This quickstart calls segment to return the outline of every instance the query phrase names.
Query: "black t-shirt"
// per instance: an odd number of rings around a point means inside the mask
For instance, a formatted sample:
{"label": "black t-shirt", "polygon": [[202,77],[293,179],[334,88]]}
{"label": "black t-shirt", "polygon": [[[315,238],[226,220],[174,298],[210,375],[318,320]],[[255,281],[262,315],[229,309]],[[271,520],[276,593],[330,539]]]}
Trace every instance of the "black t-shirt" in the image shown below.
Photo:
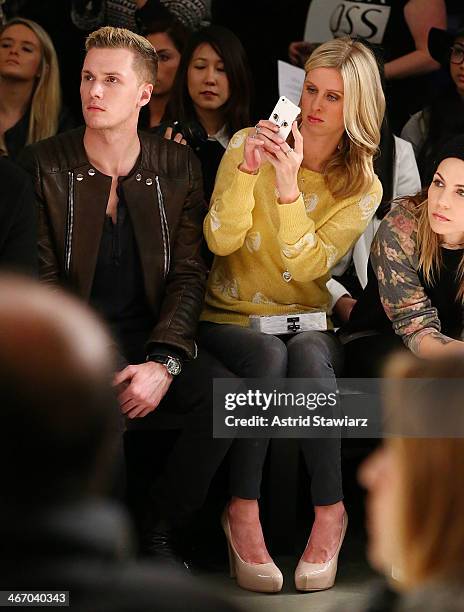
{"label": "black t-shirt", "polygon": [[90,298],[90,303],[106,320],[119,344],[125,359],[130,363],[139,363],[145,361],[145,344],[149,334],[154,325],[154,318],[146,298],[143,276],[135,235],[120,180],[117,190],[118,199],[116,224],[107,216],[104,224]]}
{"label": "black t-shirt", "polygon": [[[19,155],[26,145],[28,137],[30,117],[30,106],[25,114],[24,114],[19,121],[4,133],[4,139],[8,157],[14,161]],[[77,126],[77,122],[65,106],[60,113],[57,133],[72,129]]]}
{"label": "black t-shirt", "polygon": [[[456,299],[460,284],[458,278],[460,262],[463,254],[463,250],[454,250],[442,248],[442,264],[440,268],[440,276],[434,284],[427,284],[420,269],[418,273],[421,283],[432,304],[437,310],[442,333],[456,339],[460,338],[463,327],[463,307],[460,301]],[[377,332],[394,334],[393,327],[382,306],[379,293],[378,282],[370,262],[368,268],[368,283],[353,309],[348,323],[341,328],[340,336],[345,342],[362,336]]]}

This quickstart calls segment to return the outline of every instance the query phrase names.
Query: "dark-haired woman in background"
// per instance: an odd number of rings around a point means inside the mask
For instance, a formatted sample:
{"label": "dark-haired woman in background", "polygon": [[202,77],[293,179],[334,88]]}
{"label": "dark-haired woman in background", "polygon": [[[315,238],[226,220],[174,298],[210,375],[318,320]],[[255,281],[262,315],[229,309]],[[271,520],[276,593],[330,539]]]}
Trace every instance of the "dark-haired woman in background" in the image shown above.
{"label": "dark-haired woman in background", "polygon": [[163,122],[159,129],[164,132],[167,125],[172,125],[175,132],[181,132],[189,145],[193,147],[202,165],[205,194],[208,201],[212,193],[218,166],[231,137],[235,132],[250,124],[250,115],[251,79],[246,56],[240,40],[228,29],[218,26],[209,26],[193,34],[182,56]]}
{"label": "dark-haired woman in background", "polygon": [[429,34],[428,45],[430,55],[439,62],[448,70],[451,80],[449,84],[428,107],[413,115],[404,127],[401,133],[402,138],[412,143],[416,155],[423,186],[430,185],[435,169],[433,155],[434,151],[453,136],[457,134],[464,134],[464,28],[454,34],[437,28],[432,28]]}
{"label": "dark-haired woman in background", "polygon": [[404,345],[421,359],[455,353],[462,355],[464,351],[462,310],[464,301],[464,285],[463,281],[464,255],[464,134],[446,143],[435,156],[435,173],[428,189],[415,196],[410,196],[399,201],[381,223],[372,247],[368,271],[368,284],[353,309],[348,324],[343,327],[340,338],[345,345],[347,375],[357,377],[374,377],[380,375],[383,363],[390,352]]}
{"label": "dark-haired woman in background", "polygon": [[156,50],[158,57],[158,65],[157,80],[149,104],[142,109],[139,125],[143,128],[159,126],[163,117],[171,94],[174,81],[184,48],[188,39],[189,33],[185,27],[174,18],[169,16],[143,25],[143,33]]}

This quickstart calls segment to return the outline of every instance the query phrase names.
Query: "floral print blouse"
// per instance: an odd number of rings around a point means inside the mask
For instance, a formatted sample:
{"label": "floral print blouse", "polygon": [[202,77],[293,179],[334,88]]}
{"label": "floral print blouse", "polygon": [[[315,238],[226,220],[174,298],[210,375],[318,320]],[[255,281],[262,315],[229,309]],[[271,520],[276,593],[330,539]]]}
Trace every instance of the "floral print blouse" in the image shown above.
{"label": "floral print blouse", "polygon": [[372,246],[371,255],[371,263],[378,282],[381,302],[386,314],[392,323],[394,331],[402,338],[404,343],[412,352],[417,353],[420,343],[424,336],[433,333],[436,337],[446,341],[448,337],[441,333],[441,325],[437,311],[427,294],[419,273],[419,255],[417,243],[417,223],[412,204],[402,202],[392,209],[380,225]]}

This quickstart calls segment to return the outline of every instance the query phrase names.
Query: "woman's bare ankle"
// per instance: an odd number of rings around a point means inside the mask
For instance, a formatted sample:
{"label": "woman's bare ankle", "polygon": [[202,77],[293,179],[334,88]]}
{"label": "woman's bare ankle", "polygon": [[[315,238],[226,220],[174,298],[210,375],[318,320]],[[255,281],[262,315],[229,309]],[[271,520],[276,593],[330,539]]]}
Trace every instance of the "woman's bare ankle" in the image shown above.
{"label": "woman's bare ankle", "polygon": [[322,520],[326,519],[333,520],[341,520],[345,513],[345,508],[342,500],[334,504],[319,506],[314,506],[315,520]]}
{"label": "woman's bare ankle", "polygon": [[303,560],[309,563],[324,563],[333,556],[340,540],[340,535],[343,523],[343,517],[345,513],[344,503],[341,501],[334,504],[314,507],[315,519],[311,531],[310,537],[302,557]]}
{"label": "woman's bare ankle", "polygon": [[231,519],[239,519],[247,521],[259,520],[259,510],[258,501],[236,497],[232,497],[228,505],[228,514]]}
{"label": "woman's bare ankle", "polygon": [[267,563],[272,561],[266,547],[259,518],[259,508],[257,500],[251,500],[233,497],[228,506],[228,515],[231,532],[234,544],[240,556],[245,562],[254,563]]}

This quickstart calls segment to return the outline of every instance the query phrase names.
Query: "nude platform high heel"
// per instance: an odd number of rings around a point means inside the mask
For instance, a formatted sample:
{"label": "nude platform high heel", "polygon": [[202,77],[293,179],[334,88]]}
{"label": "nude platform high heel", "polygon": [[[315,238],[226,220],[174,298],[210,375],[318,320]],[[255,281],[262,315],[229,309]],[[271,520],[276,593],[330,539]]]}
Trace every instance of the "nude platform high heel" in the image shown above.
{"label": "nude platform high heel", "polygon": [[308,563],[300,559],[295,571],[295,585],[297,590],[302,591],[316,591],[330,589],[334,584],[337,571],[338,557],[346,533],[348,518],[346,512],[343,517],[342,528],[339,542],[336,550],[333,556],[327,561],[323,563]]}
{"label": "nude platform high heel", "polygon": [[244,589],[257,592],[270,593],[278,592],[282,589],[283,581],[283,575],[277,566],[272,562],[260,564],[254,564],[246,562],[242,560],[235,548],[232,540],[229,522],[227,514],[227,510],[225,510],[221,518],[221,522],[227,541],[228,545],[230,572],[230,576],[236,579],[237,585]]}

